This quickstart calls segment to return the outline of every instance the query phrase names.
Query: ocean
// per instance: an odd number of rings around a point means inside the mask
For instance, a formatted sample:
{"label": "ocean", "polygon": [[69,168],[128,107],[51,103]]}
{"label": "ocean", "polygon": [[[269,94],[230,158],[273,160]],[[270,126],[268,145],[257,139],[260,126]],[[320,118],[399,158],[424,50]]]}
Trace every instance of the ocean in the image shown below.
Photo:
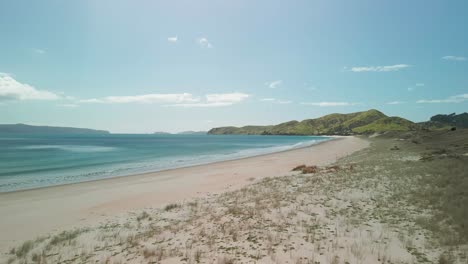
{"label": "ocean", "polygon": [[71,135],[0,135],[0,192],[4,192],[80,182],[157,171],[253,156],[281,151],[311,145],[330,138],[314,136],[266,136],[232,135],[164,135],[120,134],[86,135]]}

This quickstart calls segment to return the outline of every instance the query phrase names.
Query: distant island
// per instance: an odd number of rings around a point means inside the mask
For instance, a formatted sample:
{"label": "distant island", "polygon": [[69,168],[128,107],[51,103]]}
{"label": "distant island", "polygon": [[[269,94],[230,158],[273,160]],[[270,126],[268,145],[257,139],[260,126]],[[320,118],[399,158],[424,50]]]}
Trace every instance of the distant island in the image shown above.
{"label": "distant island", "polygon": [[37,126],[22,124],[0,124],[0,134],[109,134],[109,131],[102,130],[98,130],[83,128],[64,127],[44,126]]}
{"label": "distant island", "polygon": [[152,134],[157,135],[169,135],[172,133],[160,131],[157,131]]}
{"label": "distant island", "polygon": [[209,132],[205,131],[185,131],[181,132],[177,133],[177,134],[184,135],[205,135]]}
{"label": "distant island", "polygon": [[366,134],[380,133],[390,131],[411,131],[423,129],[435,130],[436,129],[449,129],[453,127],[457,127],[464,128],[468,127],[468,113],[457,115],[454,113],[450,115],[437,115],[432,117],[430,121],[420,123],[416,123],[400,117],[390,117],[375,109],[371,110],[346,114],[331,114],[318,118],[299,121],[291,121],[275,125],[266,126],[220,127],[211,129],[208,133],[216,135],[227,134],[267,135],[343,135]]}

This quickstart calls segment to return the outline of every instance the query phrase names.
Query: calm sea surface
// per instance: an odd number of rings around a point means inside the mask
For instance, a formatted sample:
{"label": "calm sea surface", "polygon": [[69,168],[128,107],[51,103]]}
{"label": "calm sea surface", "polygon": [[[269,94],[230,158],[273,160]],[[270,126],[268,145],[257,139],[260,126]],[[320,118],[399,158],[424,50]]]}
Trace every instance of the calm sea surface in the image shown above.
{"label": "calm sea surface", "polygon": [[110,134],[107,135],[0,135],[0,192],[10,191],[100,179],[188,166],[257,155],[306,146],[329,139],[325,137],[283,136],[191,135],[134,135]]}

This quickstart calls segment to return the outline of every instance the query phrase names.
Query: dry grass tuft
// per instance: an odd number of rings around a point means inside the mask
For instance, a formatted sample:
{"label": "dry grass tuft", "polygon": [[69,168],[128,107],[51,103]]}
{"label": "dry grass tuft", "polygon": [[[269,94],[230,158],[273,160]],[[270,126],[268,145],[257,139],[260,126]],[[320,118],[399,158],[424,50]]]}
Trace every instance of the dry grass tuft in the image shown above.
{"label": "dry grass tuft", "polygon": [[171,203],[173,204],[169,204],[164,207],[165,212],[166,211],[170,211],[176,209],[180,207],[180,205],[176,203]]}

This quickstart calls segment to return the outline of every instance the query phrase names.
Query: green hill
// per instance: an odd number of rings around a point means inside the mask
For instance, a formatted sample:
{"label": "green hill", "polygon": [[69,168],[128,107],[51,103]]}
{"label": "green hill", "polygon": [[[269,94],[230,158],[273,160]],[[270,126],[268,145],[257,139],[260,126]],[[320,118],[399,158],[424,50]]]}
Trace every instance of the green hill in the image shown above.
{"label": "green hill", "polygon": [[301,121],[291,121],[272,126],[219,127],[211,129],[207,134],[239,134],[262,135],[340,135],[363,134],[388,131],[406,131],[418,129],[418,125],[405,119],[397,117],[389,117],[377,110],[372,109],[367,111],[345,114],[332,114],[314,119],[308,119]]}
{"label": "green hill", "polygon": [[352,132],[359,134],[380,133],[390,131],[405,131],[416,130],[420,127],[418,125],[408,120],[398,117],[385,117],[369,124],[362,126],[354,128]]}

